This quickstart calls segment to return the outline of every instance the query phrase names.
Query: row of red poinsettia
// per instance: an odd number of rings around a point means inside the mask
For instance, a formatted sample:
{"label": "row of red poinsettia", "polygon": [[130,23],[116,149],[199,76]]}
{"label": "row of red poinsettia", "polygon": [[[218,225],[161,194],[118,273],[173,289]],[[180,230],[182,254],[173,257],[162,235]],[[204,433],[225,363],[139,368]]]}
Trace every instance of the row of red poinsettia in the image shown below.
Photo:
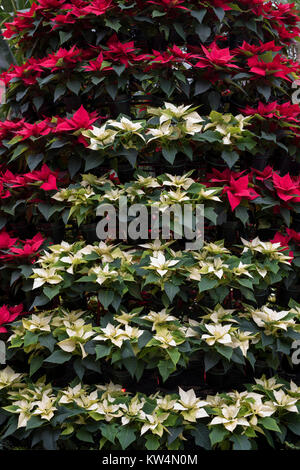
{"label": "row of red poinsettia", "polygon": [[19,12],[13,22],[6,23],[5,37],[10,38],[19,33],[26,33],[36,29],[36,18],[42,18],[50,29],[55,29],[81,21],[83,28],[91,28],[90,20],[96,19],[105,15],[124,16],[124,5],[126,9],[126,17],[134,17],[139,11],[156,10],[163,12],[172,19],[177,18],[194,10],[198,11],[201,7],[210,9],[210,15],[215,13],[217,22],[219,18],[215,10],[220,8],[226,11],[231,11],[235,2],[240,9],[241,14],[245,13],[245,19],[249,15],[263,18],[268,21],[270,28],[276,30],[279,40],[287,42],[299,34],[298,21],[298,16],[293,10],[293,6],[288,4],[284,5],[280,3],[274,7],[274,2],[261,0],[240,0],[233,2],[229,0],[214,0],[198,2],[194,1],[185,2],[181,0],[149,0],[143,1],[139,0],[132,4],[126,0],[119,2],[112,0],[94,0],[90,2],[82,0],[41,0],[38,5],[34,4],[28,12]]}
{"label": "row of red poinsettia", "polygon": [[[233,76],[242,73],[250,73],[249,80],[255,80],[260,77],[277,77],[291,82],[290,73],[300,73],[299,63],[287,58],[279,53],[282,47],[276,46],[274,41],[256,46],[251,45],[244,41],[243,45],[232,50],[227,47],[220,47],[217,42],[227,41],[227,37],[218,36],[218,41],[214,40],[208,47],[200,46],[185,45],[184,50],[176,45],[170,47],[165,51],[159,51],[153,50],[151,54],[140,53],[140,49],[135,47],[134,41],[122,43],[115,34],[108,41],[105,48],[92,46],[90,48],[82,49],[74,46],[69,49],[61,48],[56,52],[48,55],[43,58],[31,58],[22,65],[12,65],[8,71],[1,73],[0,78],[6,85],[19,78],[27,85],[37,84],[37,79],[46,73],[73,69],[79,66],[78,71],[85,72],[101,72],[101,75],[113,71],[113,65],[128,67],[130,73],[143,66],[144,73],[157,69],[185,64],[182,72],[190,75],[192,68],[205,69],[205,77],[213,83],[220,79],[219,76],[222,71],[229,71]],[[278,52],[272,57],[267,57],[262,54],[268,51]]]}

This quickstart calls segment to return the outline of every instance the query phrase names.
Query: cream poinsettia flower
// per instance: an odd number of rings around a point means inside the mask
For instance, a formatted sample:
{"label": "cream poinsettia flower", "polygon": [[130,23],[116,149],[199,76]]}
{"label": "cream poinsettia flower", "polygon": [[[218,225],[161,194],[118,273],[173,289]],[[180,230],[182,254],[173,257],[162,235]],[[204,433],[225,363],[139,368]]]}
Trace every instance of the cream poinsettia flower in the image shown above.
{"label": "cream poinsettia flower", "polygon": [[93,411],[97,409],[99,401],[98,398],[98,394],[97,389],[89,394],[85,394],[79,395],[81,396],[74,399],[75,403],[82,408],[87,409],[85,410]]}
{"label": "cream poinsettia flower", "polygon": [[60,244],[49,246],[49,248],[52,252],[57,254],[62,253],[64,253],[73,252],[76,244],[75,243],[71,244],[67,243],[69,242],[62,241],[61,244]]}
{"label": "cream poinsettia flower", "polygon": [[181,411],[183,418],[187,421],[192,422],[196,422],[197,419],[202,418],[209,416],[207,412],[202,408],[207,405],[208,405],[207,401],[203,401],[196,397],[194,390],[192,389],[186,392],[179,387],[179,394],[180,398],[174,406],[174,410]]}
{"label": "cream poinsettia flower", "polygon": [[294,412],[298,413],[298,409],[296,405],[298,401],[298,399],[290,396],[291,395],[286,394],[283,390],[273,390],[273,392],[275,399],[274,401],[267,401],[265,404],[271,407],[276,410],[286,410],[290,412]]}
{"label": "cream poinsettia flower", "polygon": [[179,260],[166,260],[166,259],[163,253],[159,251],[156,256],[150,257],[150,265],[144,268],[147,269],[153,269],[162,277],[166,274],[167,274],[169,270],[179,262]]}
{"label": "cream poinsettia flower", "polygon": [[93,126],[91,130],[87,130],[82,132],[82,135],[89,138],[90,139],[90,143],[89,147],[93,150],[97,150],[102,147],[102,148],[113,144],[117,133],[115,130],[106,128],[107,123],[100,127]]}
{"label": "cream poinsettia flower", "polygon": [[106,264],[102,269],[101,266],[97,266],[93,267],[89,270],[88,274],[95,274],[97,277],[96,282],[101,285],[106,281],[109,280],[113,281],[117,278],[119,274],[118,272],[114,270],[110,270],[109,265],[110,264]]}
{"label": "cream poinsettia flower", "polygon": [[[221,241],[211,242],[209,243],[205,242],[203,247],[202,250],[205,254],[214,255],[228,254],[231,252],[226,248],[224,246],[224,242],[222,239]],[[195,252],[192,253],[196,256],[200,254],[196,252]],[[196,259],[200,259],[202,258],[198,258]]]}
{"label": "cream poinsettia flower", "polygon": [[201,270],[199,266],[192,266],[194,267],[190,267],[186,268],[186,270],[189,274],[189,279],[191,280],[200,281],[202,276],[201,275]]}
{"label": "cream poinsettia flower", "polygon": [[249,273],[248,268],[252,266],[248,264],[243,264],[241,261],[238,266],[233,268],[232,268],[231,272],[236,276],[239,276],[244,275],[249,277],[252,278],[254,277]]}
{"label": "cream poinsettia flower", "polygon": [[64,326],[64,321],[67,321],[72,324],[73,323],[85,314],[88,312],[80,310],[67,311],[62,309],[59,311],[59,315],[54,315],[51,320],[51,326],[58,327]]}
{"label": "cream poinsettia flower", "polygon": [[239,347],[241,350],[244,357],[248,356],[247,355],[247,352],[249,348],[250,344],[250,340],[251,340],[255,339],[257,334],[254,334],[250,332],[237,330],[234,335],[234,336],[231,337],[231,342],[230,347],[235,348]]}
{"label": "cream poinsettia flower", "polygon": [[106,124],[112,127],[114,127],[120,130],[129,132],[133,132],[135,133],[140,130],[144,128],[141,122],[134,122],[129,119],[125,117],[122,117],[120,121],[121,122],[110,120],[108,120]]}
{"label": "cream poinsettia flower", "polygon": [[83,394],[83,397],[86,393],[86,392],[85,388],[80,383],[73,387],[67,387],[67,389],[61,391],[61,396],[59,400],[60,405],[61,404],[68,404],[73,402],[78,398],[80,398]]}
{"label": "cream poinsettia flower", "polygon": [[263,387],[264,389],[269,390],[276,390],[276,389],[281,387],[283,385],[277,382],[275,377],[274,377],[267,379],[265,375],[264,375],[259,379],[254,379],[257,385],[259,385]]}
{"label": "cream poinsettia flower", "polygon": [[140,187],[145,188],[156,188],[161,186],[160,184],[155,177],[149,176],[145,177],[141,175],[139,175],[138,174],[137,179],[135,184]]}
{"label": "cream poinsettia flower", "polygon": [[219,188],[215,189],[211,189],[201,188],[197,194],[198,198],[200,199],[211,200],[219,202],[221,202],[221,199],[216,195],[221,192]]}
{"label": "cream poinsettia flower", "polygon": [[178,203],[184,202],[185,201],[189,201],[190,199],[186,192],[181,192],[180,188],[176,188],[178,189],[175,191],[169,191],[168,193],[160,195],[160,201],[162,205],[163,206],[159,206],[161,211],[165,204],[166,206],[171,205]]}
{"label": "cream poinsettia flower", "polygon": [[161,437],[166,429],[163,425],[162,423],[169,417],[169,413],[164,413],[159,415],[157,414],[147,415],[146,414],[144,418],[145,422],[142,427],[140,433],[142,435],[148,431],[150,430],[152,433],[157,435]]}
{"label": "cream poinsettia flower", "polygon": [[231,324],[227,325],[217,324],[205,324],[205,328],[207,329],[210,334],[203,334],[201,338],[201,339],[205,340],[208,345],[211,346],[215,344],[216,343],[218,343],[226,345],[230,345],[232,339],[229,333],[230,329],[231,331],[232,326]]}
{"label": "cream poinsettia flower", "polygon": [[108,396],[108,398],[103,400],[97,404],[97,406],[93,411],[93,412],[104,416],[104,419],[108,422],[115,418],[121,417],[123,413],[121,409],[120,408],[120,404],[113,404],[114,398]]}
{"label": "cream poinsettia flower", "polygon": [[28,422],[32,416],[33,414],[32,410],[34,406],[32,402],[25,399],[24,399],[12,403],[12,405],[17,407],[14,413],[18,413],[19,415],[17,428],[24,427],[26,427]]}
{"label": "cream poinsettia flower", "polygon": [[92,185],[103,186],[107,184],[111,186],[113,186],[113,182],[108,178],[108,175],[99,176],[89,173],[90,174],[85,174],[81,175],[81,183],[80,181],[81,186],[85,187],[89,187]]}
{"label": "cream poinsettia flower", "polygon": [[83,254],[89,254],[93,252],[99,255],[100,258],[103,263],[108,263],[113,262],[115,258],[116,258],[118,253],[116,253],[117,245],[111,245],[102,241],[97,245],[89,245],[79,251]]}
{"label": "cream poinsettia flower", "polygon": [[289,311],[276,311],[266,306],[262,306],[261,309],[250,311],[252,318],[256,324],[260,327],[266,328],[265,334],[271,334],[277,330],[277,329],[281,329],[286,331],[288,327],[292,327],[296,324],[294,319],[285,319],[289,313]]}
{"label": "cream poinsettia flower", "polygon": [[219,278],[220,279],[223,277],[224,273],[224,269],[230,268],[221,260],[223,259],[219,258],[214,258],[214,259],[210,261],[211,260],[204,261],[206,260],[199,261],[200,268],[200,273],[203,274],[212,274]]}
{"label": "cream poinsettia flower", "polygon": [[32,270],[34,274],[30,277],[34,279],[33,288],[34,289],[38,288],[40,287],[46,283],[53,285],[58,284],[63,280],[62,276],[57,273],[57,268],[48,268],[46,269],[36,268]]}
{"label": "cream poinsettia flower", "polygon": [[67,264],[71,266],[65,270],[70,274],[74,274],[74,268],[76,271],[76,267],[87,262],[87,261],[82,258],[82,254],[80,251],[74,254],[70,254],[67,256],[62,257],[61,260],[62,262]]}
{"label": "cream poinsettia flower", "polygon": [[145,413],[142,410],[145,404],[145,400],[144,398],[140,399],[136,394],[136,396],[132,398],[130,402],[128,404],[120,403],[120,405],[119,406],[123,413],[123,415],[121,419],[122,425],[125,425],[132,421],[136,421],[138,419],[144,420],[146,417]]}
{"label": "cream poinsettia flower", "polygon": [[249,427],[250,425],[246,418],[242,417],[237,417],[240,411],[240,407],[236,405],[223,405],[221,409],[220,408],[221,415],[214,418],[208,425],[215,425],[222,424],[228,431],[233,432],[238,425]]}
{"label": "cream poinsettia flower", "polygon": [[249,417],[250,415],[250,419],[249,421],[252,426],[257,426],[258,422],[258,417],[268,417],[275,413],[274,407],[272,407],[263,403],[262,402],[261,397],[260,399],[256,399],[253,401],[248,400],[247,404],[249,411],[246,416]]}
{"label": "cream poinsettia flower", "polygon": [[22,385],[18,382],[25,376],[25,374],[13,372],[15,371],[9,366],[8,366],[1,370],[0,371],[0,390],[6,387],[18,386]]}
{"label": "cream poinsettia flower", "polygon": [[58,410],[57,409],[54,405],[55,401],[56,401],[56,397],[50,397],[46,394],[43,394],[42,399],[33,403],[33,405],[37,408],[33,411],[33,415],[37,415],[44,419],[48,421],[50,421],[54,415],[54,411]]}
{"label": "cream poinsettia flower", "polygon": [[114,319],[119,323],[124,325],[128,325],[131,321],[138,313],[128,313],[121,310],[121,314],[115,316]]}
{"label": "cream poinsettia flower", "polygon": [[169,412],[167,411],[172,411],[177,401],[174,399],[172,399],[170,395],[166,395],[166,396],[158,398],[157,400],[157,404],[158,408],[164,411]]}
{"label": "cream poinsettia flower", "polygon": [[151,136],[151,138],[148,138],[148,143],[149,143],[153,140],[166,138],[168,140],[178,140],[182,135],[181,130],[176,126],[171,125],[170,122],[166,122],[156,128],[148,128],[147,133],[146,131],[146,136]]}
{"label": "cream poinsettia flower", "polygon": [[153,251],[153,255],[156,256],[157,253],[161,251],[164,252],[165,249],[175,241],[171,241],[173,240],[166,242],[162,243],[161,240],[157,239],[154,239],[156,240],[152,243],[142,244],[138,246],[142,247],[145,248],[145,249]]}
{"label": "cream poinsettia flower", "polygon": [[159,312],[150,311],[147,315],[143,316],[142,318],[151,322],[152,322],[152,331],[157,329],[158,326],[164,324],[168,322],[176,321],[178,319],[177,318],[169,314],[166,310],[167,309],[164,309]]}
{"label": "cream poinsettia flower", "polygon": [[[291,379],[290,386],[290,390],[287,390],[287,393],[294,397],[300,398],[300,387],[298,387]],[[0,378],[0,382],[1,384],[1,380]]]}
{"label": "cream poinsettia flower", "polygon": [[207,315],[203,316],[202,317],[202,323],[205,323],[207,319],[208,320],[212,321],[214,323],[230,322],[235,323],[239,323],[232,316],[232,314],[236,311],[233,309],[225,309],[219,304],[218,303],[213,310],[209,309],[209,313]]}
{"label": "cream poinsettia flower", "polygon": [[242,238],[240,239],[245,247],[242,253],[246,252],[248,249],[252,252],[258,252],[263,254],[267,256],[271,259],[274,259],[286,264],[290,264],[292,257],[285,255],[282,251],[281,243],[263,242],[257,237],[250,242]]}
{"label": "cream poinsettia flower", "polygon": [[66,332],[69,338],[68,338],[57,343],[58,346],[66,352],[73,352],[79,347],[83,358],[87,357],[87,354],[84,348],[84,344],[92,338],[96,334],[92,330],[92,324],[85,324],[85,321],[82,319],[78,319],[77,321],[71,324],[70,322],[64,320],[64,324],[66,328]]}
{"label": "cream poinsettia flower", "polygon": [[50,332],[51,330],[50,323],[51,325],[52,314],[48,315],[47,316],[47,312],[42,312],[38,314],[32,314],[30,318],[24,318],[23,317],[22,322],[24,329],[32,332],[41,331]]}
{"label": "cream poinsettia flower", "polygon": [[96,341],[109,341],[111,342],[118,347],[121,348],[123,343],[124,338],[122,336],[122,329],[120,333],[120,326],[115,327],[115,326],[109,323],[108,323],[106,327],[102,328],[100,330],[102,334],[97,335],[94,339]]}
{"label": "cream poinsettia flower", "polygon": [[[181,342],[177,343],[170,332],[166,330],[160,330],[158,334],[154,335],[153,338],[160,343],[160,347],[163,349],[167,349],[171,347],[175,347]],[[180,341],[183,342],[184,342],[184,340]]]}
{"label": "cream poinsettia flower", "polygon": [[101,398],[104,398],[110,395],[119,396],[123,396],[127,394],[122,385],[118,384],[115,384],[110,381],[108,384],[102,385],[96,385],[97,390],[100,390],[102,393]]}
{"label": "cream poinsettia flower", "polygon": [[191,178],[189,178],[190,172],[181,176],[174,176],[170,174],[167,173],[166,175],[168,178],[168,180],[164,180],[162,184],[165,186],[174,186],[178,188],[182,188],[186,191],[193,183],[194,185],[194,180]]}

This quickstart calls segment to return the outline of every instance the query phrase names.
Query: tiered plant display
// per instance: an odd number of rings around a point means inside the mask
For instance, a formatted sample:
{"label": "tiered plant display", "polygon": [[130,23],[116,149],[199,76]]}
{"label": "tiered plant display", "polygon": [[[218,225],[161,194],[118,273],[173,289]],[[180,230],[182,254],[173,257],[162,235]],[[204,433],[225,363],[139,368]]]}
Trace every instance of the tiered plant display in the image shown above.
{"label": "tiered plant display", "polygon": [[[7,117],[1,122],[0,231],[1,282],[0,339],[6,343],[6,363],[0,369],[0,443],[2,449],[248,449],[297,447],[300,434],[300,381],[292,358],[294,342],[300,340],[300,152],[300,108],[292,85],[300,76],[300,64],[291,57],[291,44],[299,37],[298,17],[293,5],[257,0],[152,0],[40,0],[5,24],[4,36],[25,60],[0,75],[7,88],[6,104],[0,109]],[[151,226],[142,228],[138,241],[117,232],[115,239],[99,240],[96,235],[97,207],[109,203],[118,208],[121,196],[163,213],[171,204],[204,204],[205,238],[203,249],[185,250],[185,241],[172,237],[151,239]]]}

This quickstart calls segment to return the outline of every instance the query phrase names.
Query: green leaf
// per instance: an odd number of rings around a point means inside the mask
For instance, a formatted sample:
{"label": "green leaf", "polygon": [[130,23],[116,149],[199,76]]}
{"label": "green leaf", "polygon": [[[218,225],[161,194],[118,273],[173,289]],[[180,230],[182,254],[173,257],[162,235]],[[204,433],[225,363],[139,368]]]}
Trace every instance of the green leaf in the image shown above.
{"label": "green leaf", "polygon": [[209,436],[211,443],[212,447],[213,446],[218,443],[222,442],[224,439],[229,433],[223,426],[215,425],[209,435]]}
{"label": "green leaf", "polygon": [[165,291],[167,295],[171,302],[172,302],[177,293],[181,290],[180,289],[178,286],[176,286],[170,282],[166,282],[164,286]]}
{"label": "green leaf", "polygon": [[115,444],[115,439],[117,434],[119,430],[119,425],[116,423],[112,423],[114,424],[105,424],[101,425],[101,432],[104,437],[113,444]]}
{"label": "green leaf", "polygon": [[61,350],[56,350],[58,351],[54,351],[50,356],[45,359],[45,362],[55,363],[58,364],[62,364],[70,360],[72,356],[71,354]]}
{"label": "green leaf", "polygon": [[114,291],[110,290],[103,290],[105,289],[98,291],[98,298],[100,302],[105,309],[107,309],[110,304],[112,303],[114,296]]}
{"label": "green leaf", "polygon": [[238,153],[234,151],[224,150],[221,155],[223,160],[226,162],[230,169],[231,169],[238,160],[239,159],[239,155]]}
{"label": "green leaf", "polygon": [[199,23],[201,24],[203,20],[205,15],[206,15],[207,9],[202,9],[198,11],[191,10],[190,12],[191,16],[198,20]]}
{"label": "green leaf", "polygon": [[15,160],[16,159],[23,153],[28,149],[28,146],[24,144],[21,144],[17,146],[14,151],[13,154],[8,163],[9,163]]}
{"label": "green leaf", "polygon": [[171,359],[175,367],[178,362],[181,356],[179,350],[175,348],[169,348],[168,347],[167,352]]}
{"label": "green leaf", "polygon": [[117,435],[117,438],[121,445],[122,449],[123,450],[124,450],[129,447],[129,445],[133,443],[136,439],[135,432],[135,430],[126,426],[123,426]]}
{"label": "green leaf", "polygon": [[160,444],[159,437],[152,434],[150,434],[145,436],[146,438],[146,442],[145,446],[147,450],[156,450],[159,448]]}
{"label": "green leaf", "polygon": [[214,11],[220,22],[224,19],[225,13],[224,9],[220,7],[216,7],[218,8],[213,8]]}
{"label": "green leaf", "polygon": [[177,147],[163,147],[162,150],[163,157],[171,164],[173,164],[178,150]]}
{"label": "green leaf", "polygon": [[64,84],[58,84],[55,89],[54,94],[54,102],[55,102],[66,92],[66,88]]}
{"label": "green leaf", "polygon": [[31,361],[30,366],[30,377],[40,368],[44,360],[44,358],[39,356],[35,356]]}
{"label": "green leaf", "polygon": [[61,45],[68,41],[72,36],[72,32],[69,32],[59,31],[60,42],[60,46]]}
{"label": "green leaf", "polygon": [[202,24],[200,24],[196,26],[195,31],[198,35],[201,41],[201,42],[205,43],[206,41],[210,36],[211,32],[211,28],[209,26]]}
{"label": "green leaf", "polygon": [[68,89],[75,94],[78,95],[81,88],[81,82],[78,80],[68,80],[66,84]]}
{"label": "green leaf", "polygon": [[118,76],[122,76],[121,75],[124,71],[126,67],[125,64],[120,64],[122,65],[113,65],[113,68],[115,72],[116,72]]}
{"label": "green leaf", "polygon": [[244,206],[240,205],[237,208],[236,206],[235,213],[236,217],[241,220],[241,222],[245,225],[246,223],[249,219],[248,209]]}
{"label": "green leaf", "polygon": [[251,447],[251,443],[248,438],[244,435],[233,435],[230,440],[233,442],[233,450],[251,450],[252,446]]}
{"label": "green leaf", "polygon": [[102,345],[98,345],[95,347],[96,357],[97,360],[102,358],[105,357],[109,356],[109,355],[111,351],[112,347],[111,345],[101,344]]}
{"label": "green leaf", "polygon": [[203,424],[199,423],[195,429],[191,431],[191,435],[194,437],[196,446],[202,447],[206,450],[211,450],[211,445],[209,437],[209,431],[207,427]]}
{"label": "green leaf", "polygon": [[76,436],[77,438],[82,441],[87,442],[94,443],[94,440],[91,433],[83,428],[81,428],[77,431]]}
{"label": "green leaf", "polygon": [[158,364],[158,368],[161,376],[162,377],[164,382],[167,380],[170,375],[170,374],[174,372],[175,368],[172,362],[173,361],[166,361],[160,360]]}
{"label": "green leaf", "polygon": [[207,277],[202,277],[199,283],[198,284],[199,292],[203,292],[212,289],[218,285],[218,280],[214,279],[211,279]]}
{"label": "green leaf", "polygon": [[145,347],[149,342],[152,338],[153,336],[151,332],[147,330],[145,330],[142,335],[138,338],[138,345],[139,349],[141,349]]}
{"label": "green leaf", "polygon": [[59,286],[56,286],[52,287],[45,287],[43,288],[43,292],[48,299],[51,300],[58,295],[60,291],[60,287]]}
{"label": "green leaf", "polygon": [[39,343],[38,342],[38,335],[29,331],[27,331],[24,337],[24,347],[27,347],[31,345]]}
{"label": "green leaf", "polygon": [[195,89],[194,94],[195,96],[201,94],[205,92],[211,88],[211,84],[209,81],[205,80],[201,79],[203,80],[197,80],[195,84]]}
{"label": "green leaf", "polygon": [[265,418],[260,418],[259,422],[264,428],[272,431],[281,432],[280,428],[279,428],[275,419],[270,417],[263,417]]}

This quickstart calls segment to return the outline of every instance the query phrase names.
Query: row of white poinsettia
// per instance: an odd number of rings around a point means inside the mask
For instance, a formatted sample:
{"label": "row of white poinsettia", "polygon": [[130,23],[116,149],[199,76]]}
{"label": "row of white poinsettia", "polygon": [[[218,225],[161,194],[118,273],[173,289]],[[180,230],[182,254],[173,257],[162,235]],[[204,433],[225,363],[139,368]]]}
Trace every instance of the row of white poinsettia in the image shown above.
{"label": "row of white poinsettia", "polygon": [[[170,416],[181,416],[180,424],[189,425],[197,422],[201,419],[205,419],[210,429],[216,425],[220,425],[230,432],[237,431],[253,437],[255,432],[263,432],[264,427],[270,429],[272,421],[267,421],[269,426],[264,426],[263,418],[274,416],[273,429],[280,432],[277,423],[287,420],[289,413],[298,413],[300,401],[300,388],[292,382],[289,384],[274,377],[269,379],[264,376],[260,379],[255,379],[255,385],[248,385],[248,390],[241,392],[236,391],[207,396],[203,399],[197,397],[193,390],[185,391],[179,387],[179,394],[161,395],[157,393],[147,397],[139,393],[133,396],[120,385],[108,384],[93,387],[79,384],[58,390],[43,379],[35,383],[28,382],[24,374],[16,373],[8,366],[0,372],[0,390],[5,393],[8,404],[4,409],[9,412],[18,416],[18,427],[26,427],[30,419],[34,416],[38,416],[43,420],[51,422],[60,406],[78,406],[79,412],[71,426],[69,421],[62,427],[63,431],[67,427],[71,433],[71,428],[83,423],[89,419],[109,422],[116,421],[123,425],[134,423],[141,434],[151,432],[161,437],[166,431],[171,422],[176,423]],[[145,410],[147,404],[152,403],[154,407],[150,415]],[[246,428],[252,428],[251,434]]]}

